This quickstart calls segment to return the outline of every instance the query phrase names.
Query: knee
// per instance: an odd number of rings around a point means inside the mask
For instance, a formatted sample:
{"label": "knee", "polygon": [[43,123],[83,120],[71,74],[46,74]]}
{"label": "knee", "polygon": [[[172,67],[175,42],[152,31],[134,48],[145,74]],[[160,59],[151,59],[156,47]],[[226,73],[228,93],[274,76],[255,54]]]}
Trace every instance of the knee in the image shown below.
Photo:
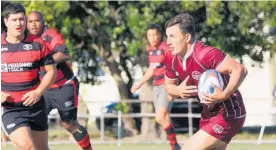
{"label": "knee", "polygon": [[165,118],[163,116],[156,114],[155,119],[158,124],[162,124]]}
{"label": "knee", "polygon": [[21,140],[23,141],[16,142],[16,146],[21,150],[35,150],[36,149],[34,143],[31,141],[25,141]]}
{"label": "knee", "polygon": [[73,121],[69,122],[61,122],[62,126],[68,131],[71,132],[77,129],[79,125],[77,121]]}

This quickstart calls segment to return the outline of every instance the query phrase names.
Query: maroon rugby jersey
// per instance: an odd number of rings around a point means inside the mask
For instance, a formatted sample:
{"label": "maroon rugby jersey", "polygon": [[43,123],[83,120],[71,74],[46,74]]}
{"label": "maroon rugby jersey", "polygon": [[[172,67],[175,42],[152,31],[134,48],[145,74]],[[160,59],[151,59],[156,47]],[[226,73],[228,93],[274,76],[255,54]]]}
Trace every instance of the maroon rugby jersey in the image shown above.
{"label": "maroon rugby jersey", "polygon": [[[41,36],[44,41],[48,43],[52,54],[56,53],[54,52],[59,52],[68,53],[67,47],[61,34],[60,34],[55,30],[46,26],[44,26],[43,32]],[[57,88],[64,84],[67,80],[71,79],[74,75],[70,65],[68,62],[62,62],[58,64],[57,65],[57,74],[55,82],[49,87],[52,88]],[[39,72],[42,74],[43,76],[43,72]]]}
{"label": "maroon rugby jersey", "polygon": [[10,97],[6,102],[20,102],[23,95],[28,92],[37,88],[40,82],[38,75],[39,70],[41,66],[43,66],[55,63],[53,59],[49,54],[50,52],[48,46],[45,46],[46,43],[39,37],[31,34],[27,35],[24,40],[19,43],[14,44],[6,41],[6,33],[1,34],[1,91],[2,91],[10,95]]}
{"label": "maroon rugby jersey", "polygon": [[162,41],[157,49],[153,47],[149,47],[147,51],[148,52],[148,56],[149,64],[151,68],[154,68],[153,79],[155,87],[156,86],[164,84],[165,79],[164,76],[165,71],[164,68],[164,59],[166,51],[168,51],[168,47],[166,43]]}
{"label": "maroon rugby jersey", "polygon": [[[195,85],[197,87],[200,75],[205,71],[209,69],[216,69],[219,65],[223,63],[224,60],[227,56],[221,51],[213,47],[205,45],[197,40],[193,45],[191,49],[183,59],[178,55],[173,56],[170,50],[165,55],[165,74],[166,78],[173,79],[179,79],[180,83],[188,76],[190,77],[187,83],[189,85]],[[242,97],[239,91],[237,89],[228,99],[218,103],[214,107],[208,108],[207,105],[203,104],[202,117],[204,118],[208,118],[216,115],[221,114],[227,117],[234,118],[239,118],[244,117],[246,113]],[[230,74],[222,74],[222,79],[223,77],[225,88],[228,83],[230,78]]]}

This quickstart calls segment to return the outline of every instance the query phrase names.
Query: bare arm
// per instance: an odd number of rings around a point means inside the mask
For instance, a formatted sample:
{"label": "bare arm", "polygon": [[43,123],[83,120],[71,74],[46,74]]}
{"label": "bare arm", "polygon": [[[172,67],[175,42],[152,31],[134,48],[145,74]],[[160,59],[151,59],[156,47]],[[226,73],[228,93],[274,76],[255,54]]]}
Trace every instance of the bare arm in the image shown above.
{"label": "bare arm", "polygon": [[46,89],[53,83],[56,77],[56,67],[52,64],[50,65],[46,65],[44,66],[46,73],[44,77],[42,79],[40,84],[37,88],[36,90],[40,93],[43,94]]}
{"label": "bare arm", "polygon": [[178,85],[177,86],[178,80],[171,80],[166,78],[165,81],[165,88],[167,92],[170,96],[174,97],[189,98],[189,97],[197,95],[197,87],[192,85],[187,85],[187,82],[189,78],[189,76],[187,76],[183,82],[182,80],[182,83]]}
{"label": "bare arm", "polygon": [[154,71],[154,69],[150,67],[149,67],[143,77],[140,81],[141,86],[142,85],[151,79],[153,75]]}
{"label": "bare arm", "polygon": [[224,60],[224,61],[222,65],[220,65],[217,69],[217,71],[223,74],[231,74],[229,82],[227,86],[223,92],[223,96],[226,98],[230,96],[241,84],[245,78],[247,74],[247,70],[243,65],[239,63],[235,60],[229,56]]}
{"label": "bare arm", "polygon": [[131,92],[134,93],[135,93],[143,84],[149,80],[151,80],[149,79],[153,76],[154,70],[153,68],[149,67],[143,77],[139,82],[139,83],[134,85],[133,87],[132,85]]}
{"label": "bare arm", "polygon": [[167,93],[173,97],[178,97],[179,95],[177,94],[179,94],[177,90],[176,90],[178,86],[177,87],[178,80],[176,79],[171,79],[165,78],[165,89]]}
{"label": "bare arm", "polygon": [[45,65],[46,74],[45,75],[41,81],[40,85],[34,90],[32,91],[30,91],[23,95],[22,99],[23,103],[23,105],[27,106],[31,106],[38,102],[40,99],[45,90],[52,84],[55,79],[56,75],[56,68],[54,64],[49,64],[51,65]]}
{"label": "bare arm", "polygon": [[1,91],[1,103],[6,102],[4,101],[8,101],[7,100],[10,96],[10,95],[6,93]]}

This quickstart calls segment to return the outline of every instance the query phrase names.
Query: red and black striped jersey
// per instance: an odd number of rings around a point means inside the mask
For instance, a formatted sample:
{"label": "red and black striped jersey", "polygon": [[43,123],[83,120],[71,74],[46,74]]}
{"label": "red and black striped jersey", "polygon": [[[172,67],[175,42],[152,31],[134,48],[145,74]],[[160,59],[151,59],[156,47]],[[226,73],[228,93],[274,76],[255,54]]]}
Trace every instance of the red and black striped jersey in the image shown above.
{"label": "red and black striped jersey", "polygon": [[[43,40],[49,44],[50,50],[52,54],[56,53],[57,52],[62,52],[66,54],[68,54],[68,52],[67,47],[63,38],[62,35],[55,30],[46,26],[44,26],[43,32],[41,36]],[[71,66],[68,62],[62,62],[58,64],[57,65],[57,74],[55,82],[49,87],[51,88],[57,88],[64,84],[65,83],[74,76]],[[43,72],[40,73],[43,75]]]}
{"label": "red and black striped jersey", "polygon": [[164,76],[165,71],[164,68],[164,57],[167,50],[168,52],[168,47],[166,43],[167,42],[161,42],[158,48],[157,49],[153,47],[148,47],[148,51],[147,49],[148,54],[149,66],[152,68],[154,68],[153,78],[154,82],[154,85],[158,86],[159,85],[164,84],[165,79]]}
{"label": "red and black striped jersey", "polygon": [[43,66],[55,63],[51,55],[48,47],[44,41],[40,37],[30,34],[27,35],[24,40],[19,43],[13,44],[6,41],[6,33],[1,34],[1,91],[2,91],[10,95],[10,97],[6,102],[22,102],[21,97],[26,93],[37,88],[40,82],[38,74],[41,66]]}

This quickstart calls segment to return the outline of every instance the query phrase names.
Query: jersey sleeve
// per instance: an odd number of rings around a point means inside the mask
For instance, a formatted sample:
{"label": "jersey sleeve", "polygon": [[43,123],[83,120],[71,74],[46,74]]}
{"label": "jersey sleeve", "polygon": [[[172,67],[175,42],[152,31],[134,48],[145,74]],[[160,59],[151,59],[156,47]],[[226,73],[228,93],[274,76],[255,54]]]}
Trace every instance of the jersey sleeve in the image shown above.
{"label": "jersey sleeve", "polygon": [[[147,50],[148,56],[149,67],[154,69],[159,68],[159,67],[164,65],[164,59],[163,59],[165,54],[169,51],[169,49],[168,45],[164,42],[163,41],[160,45],[158,52],[154,51],[156,50],[150,50],[152,51]],[[157,54],[158,55],[155,54],[155,55],[151,53],[158,53],[159,53],[159,55]],[[149,57],[153,55],[154,55],[153,57]],[[161,56],[160,53],[160,49],[161,51]],[[149,49],[148,47],[147,49]]]}
{"label": "jersey sleeve", "polygon": [[41,66],[43,66],[53,64],[55,64],[55,62],[51,54],[51,50],[50,49],[49,44],[48,44],[41,39],[40,41],[41,47],[41,58],[40,60],[41,64],[40,62]]}
{"label": "jersey sleeve", "polygon": [[227,56],[225,53],[218,49],[213,47],[208,47],[204,48],[204,49],[200,51],[200,56],[198,57],[200,62],[200,64],[202,64],[205,69],[217,69],[223,62]]}
{"label": "jersey sleeve", "polygon": [[165,71],[165,77],[168,79],[174,80],[177,79],[177,76],[174,69],[173,68],[173,64],[174,58],[171,53],[172,52],[168,51],[165,53],[164,65]]}
{"label": "jersey sleeve", "polygon": [[66,54],[70,54],[69,53],[67,49],[67,47],[63,38],[61,34],[57,33],[52,40],[51,39],[50,45],[54,52],[62,52]]}

